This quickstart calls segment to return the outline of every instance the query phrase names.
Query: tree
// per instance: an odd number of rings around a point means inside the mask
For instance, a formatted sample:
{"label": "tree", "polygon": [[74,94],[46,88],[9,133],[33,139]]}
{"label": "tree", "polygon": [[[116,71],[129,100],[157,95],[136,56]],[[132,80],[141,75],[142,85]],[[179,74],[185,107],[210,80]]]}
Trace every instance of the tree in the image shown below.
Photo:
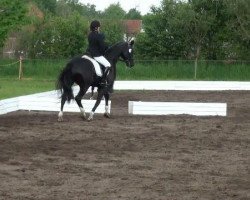
{"label": "tree", "polygon": [[17,29],[26,22],[26,18],[27,8],[26,1],[14,0],[8,1],[10,0],[1,0],[0,3],[0,28],[1,26],[0,33],[0,47],[3,47],[8,34],[11,30]]}
{"label": "tree", "polygon": [[227,3],[229,11],[234,15],[234,24],[239,30],[239,32],[238,33],[243,37],[241,38],[250,40],[250,1],[240,0],[234,1],[230,0],[226,0]]}
{"label": "tree", "polygon": [[207,36],[208,33],[214,23],[216,16],[213,12],[211,12],[213,3],[212,3],[207,0],[192,0],[189,6],[184,11],[186,12],[183,12],[184,22],[183,26],[186,31],[188,40],[187,40],[190,45],[191,49],[192,47],[194,51],[195,65],[195,77],[196,79],[196,74],[198,62],[198,60],[200,57],[202,49],[206,46]]}
{"label": "tree", "polygon": [[[207,0],[194,0],[187,2],[178,1],[172,0],[163,0],[160,8],[154,7],[151,8],[152,14],[149,14],[144,17],[144,28],[145,32],[143,38],[148,41],[141,41],[146,43],[141,49],[144,51],[148,49],[150,57],[158,57],[167,59],[190,58],[194,58],[198,60],[202,53],[201,51],[206,47],[207,43],[207,35],[210,30],[213,23],[215,19],[215,15],[211,11],[211,3]],[[150,48],[147,46],[151,44]]]}
{"label": "tree", "polygon": [[87,21],[76,12],[71,15],[71,16],[67,18],[57,17],[51,18],[46,21],[42,22],[41,24],[37,24],[36,30],[33,35],[33,38],[29,54],[30,57],[35,58],[39,57],[40,58],[52,57],[53,58],[61,58],[72,57],[79,54],[83,54],[87,46],[87,36],[88,30]]}
{"label": "tree", "polygon": [[224,0],[227,8],[227,12],[229,13],[230,17],[227,24],[227,32],[230,33],[227,38],[226,48],[225,49],[227,58],[230,59],[244,59],[248,60],[250,57],[250,53],[249,49],[250,43],[250,1],[240,0],[234,1],[236,0]]}
{"label": "tree", "polygon": [[32,0],[30,1],[35,2],[39,9],[40,9],[44,12],[48,12],[54,14],[55,14],[56,10],[57,0],[48,0],[44,1],[38,0]]}
{"label": "tree", "polygon": [[179,9],[180,3],[170,0],[164,0],[160,8],[154,7],[151,8],[152,15],[151,13],[143,17],[144,29],[145,33],[141,33],[137,38],[140,42],[137,41],[136,47],[140,54],[144,54],[151,58],[171,59],[175,59],[181,56],[180,53],[184,49],[183,37],[181,29],[177,25],[176,18],[176,14]]}
{"label": "tree", "polygon": [[116,3],[118,4],[110,4],[110,6],[104,10],[103,14],[102,12],[104,18],[107,19],[124,19],[124,18],[126,14],[126,12],[121,8],[120,3]]}
{"label": "tree", "polygon": [[32,43],[31,43],[36,26],[39,26],[44,20],[44,14],[38,7],[35,3],[31,2],[29,3],[28,4],[28,13],[29,23],[28,23],[20,28],[20,31],[16,32],[16,34],[15,34],[17,39],[16,48],[16,52],[20,53],[21,51],[26,57],[30,49],[32,49]]}
{"label": "tree", "polygon": [[132,8],[132,10],[131,8],[125,16],[125,19],[142,19],[142,17],[140,11],[139,12],[136,8]]}
{"label": "tree", "polygon": [[56,9],[56,16],[59,16],[65,18],[71,16],[71,15],[73,12],[72,8],[64,1],[66,0],[60,0],[57,2]]}
{"label": "tree", "polygon": [[102,24],[101,31],[103,31],[104,32],[107,44],[112,45],[123,40],[123,29],[122,22],[119,20],[109,20],[105,19],[107,20],[102,20],[101,23]]}
{"label": "tree", "polygon": [[96,6],[91,4],[86,4],[88,5],[82,5],[82,8],[80,14],[84,16],[84,17],[89,19],[89,20],[93,19],[100,18],[101,14],[100,11],[96,11]]}

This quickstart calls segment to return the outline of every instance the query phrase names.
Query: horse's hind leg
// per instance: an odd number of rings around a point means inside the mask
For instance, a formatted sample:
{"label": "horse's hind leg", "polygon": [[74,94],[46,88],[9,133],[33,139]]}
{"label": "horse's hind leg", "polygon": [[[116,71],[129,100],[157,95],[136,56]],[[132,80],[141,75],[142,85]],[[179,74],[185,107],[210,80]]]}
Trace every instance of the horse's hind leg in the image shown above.
{"label": "horse's hind leg", "polygon": [[105,98],[105,111],[104,116],[108,118],[110,118],[109,109],[109,103],[108,105],[110,95],[109,94],[108,92],[105,92],[104,96]]}
{"label": "horse's hind leg", "polygon": [[81,102],[82,98],[86,92],[88,88],[84,87],[85,86],[80,86],[80,90],[76,97],[75,98],[77,104],[78,104],[81,114],[81,116],[84,118],[82,119],[86,119],[86,115],[85,110]]}
{"label": "horse's hind leg", "polygon": [[63,121],[63,108],[67,98],[65,93],[63,92],[61,99],[61,109],[58,115],[58,121]]}
{"label": "horse's hind leg", "polygon": [[94,95],[94,86],[92,86],[91,89],[91,93],[90,100],[92,100]]}

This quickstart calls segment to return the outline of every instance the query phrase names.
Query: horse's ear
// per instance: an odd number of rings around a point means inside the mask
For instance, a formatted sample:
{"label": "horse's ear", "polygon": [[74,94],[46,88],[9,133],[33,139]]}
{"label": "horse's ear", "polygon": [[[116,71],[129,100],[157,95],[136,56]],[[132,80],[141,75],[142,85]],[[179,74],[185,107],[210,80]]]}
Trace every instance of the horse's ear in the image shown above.
{"label": "horse's ear", "polygon": [[134,44],[134,40],[132,40],[131,42],[130,40],[130,45],[133,46]]}

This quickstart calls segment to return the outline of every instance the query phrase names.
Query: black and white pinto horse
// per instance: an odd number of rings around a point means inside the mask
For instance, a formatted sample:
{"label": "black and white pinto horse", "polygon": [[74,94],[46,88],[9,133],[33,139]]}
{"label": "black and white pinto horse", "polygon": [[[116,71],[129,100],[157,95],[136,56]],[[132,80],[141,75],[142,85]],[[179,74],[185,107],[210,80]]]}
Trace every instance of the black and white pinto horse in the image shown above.
{"label": "black and white pinto horse", "polygon": [[[127,67],[131,67],[134,65],[133,56],[133,47],[134,41],[129,42],[121,42],[116,44],[111,47],[106,51],[105,56],[111,64],[111,68],[109,73],[107,77],[108,81],[108,85],[106,86],[100,84],[101,80],[101,77],[97,76],[93,65],[91,61],[82,57],[76,57],[69,61],[66,66],[59,75],[57,82],[57,87],[61,92],[61,107],[60,111],[58,115],[58,121],[63,121],[63,108],[66,101],[71,102],[69,101],[74,98],[79,107],[81,114],[84,119],[92,120],[96,109],[99,105],[103,96],[104,96],[105,100],[105,111],[104,116],[109,118],[110,116],[108,112],[109,108],[108,101],[109,101],[110,93],[109,94],[110,89],[113,85],[116,77],[116,65],[117,61],[121,58],[126,63]],[[97,98],[95,104],[90,113],[88,119],[81,101],[85,94],[90,86],[98,88],[97,93],[98,91]],[[74,97],[72,87],[74,83],[79,85],[80,89],[78,94]]]}

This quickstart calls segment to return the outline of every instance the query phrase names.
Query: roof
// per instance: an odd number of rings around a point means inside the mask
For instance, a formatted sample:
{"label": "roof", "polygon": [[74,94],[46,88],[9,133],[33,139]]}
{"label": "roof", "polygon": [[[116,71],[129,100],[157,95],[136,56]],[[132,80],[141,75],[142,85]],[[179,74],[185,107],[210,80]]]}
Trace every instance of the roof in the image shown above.
{"label": "roof", "polygon": [[132,35],[140,33],[140,32],[142,28],[142,20],[124,20],[123,23],[125,29],[125,33],[131,35],[132,33]]}

